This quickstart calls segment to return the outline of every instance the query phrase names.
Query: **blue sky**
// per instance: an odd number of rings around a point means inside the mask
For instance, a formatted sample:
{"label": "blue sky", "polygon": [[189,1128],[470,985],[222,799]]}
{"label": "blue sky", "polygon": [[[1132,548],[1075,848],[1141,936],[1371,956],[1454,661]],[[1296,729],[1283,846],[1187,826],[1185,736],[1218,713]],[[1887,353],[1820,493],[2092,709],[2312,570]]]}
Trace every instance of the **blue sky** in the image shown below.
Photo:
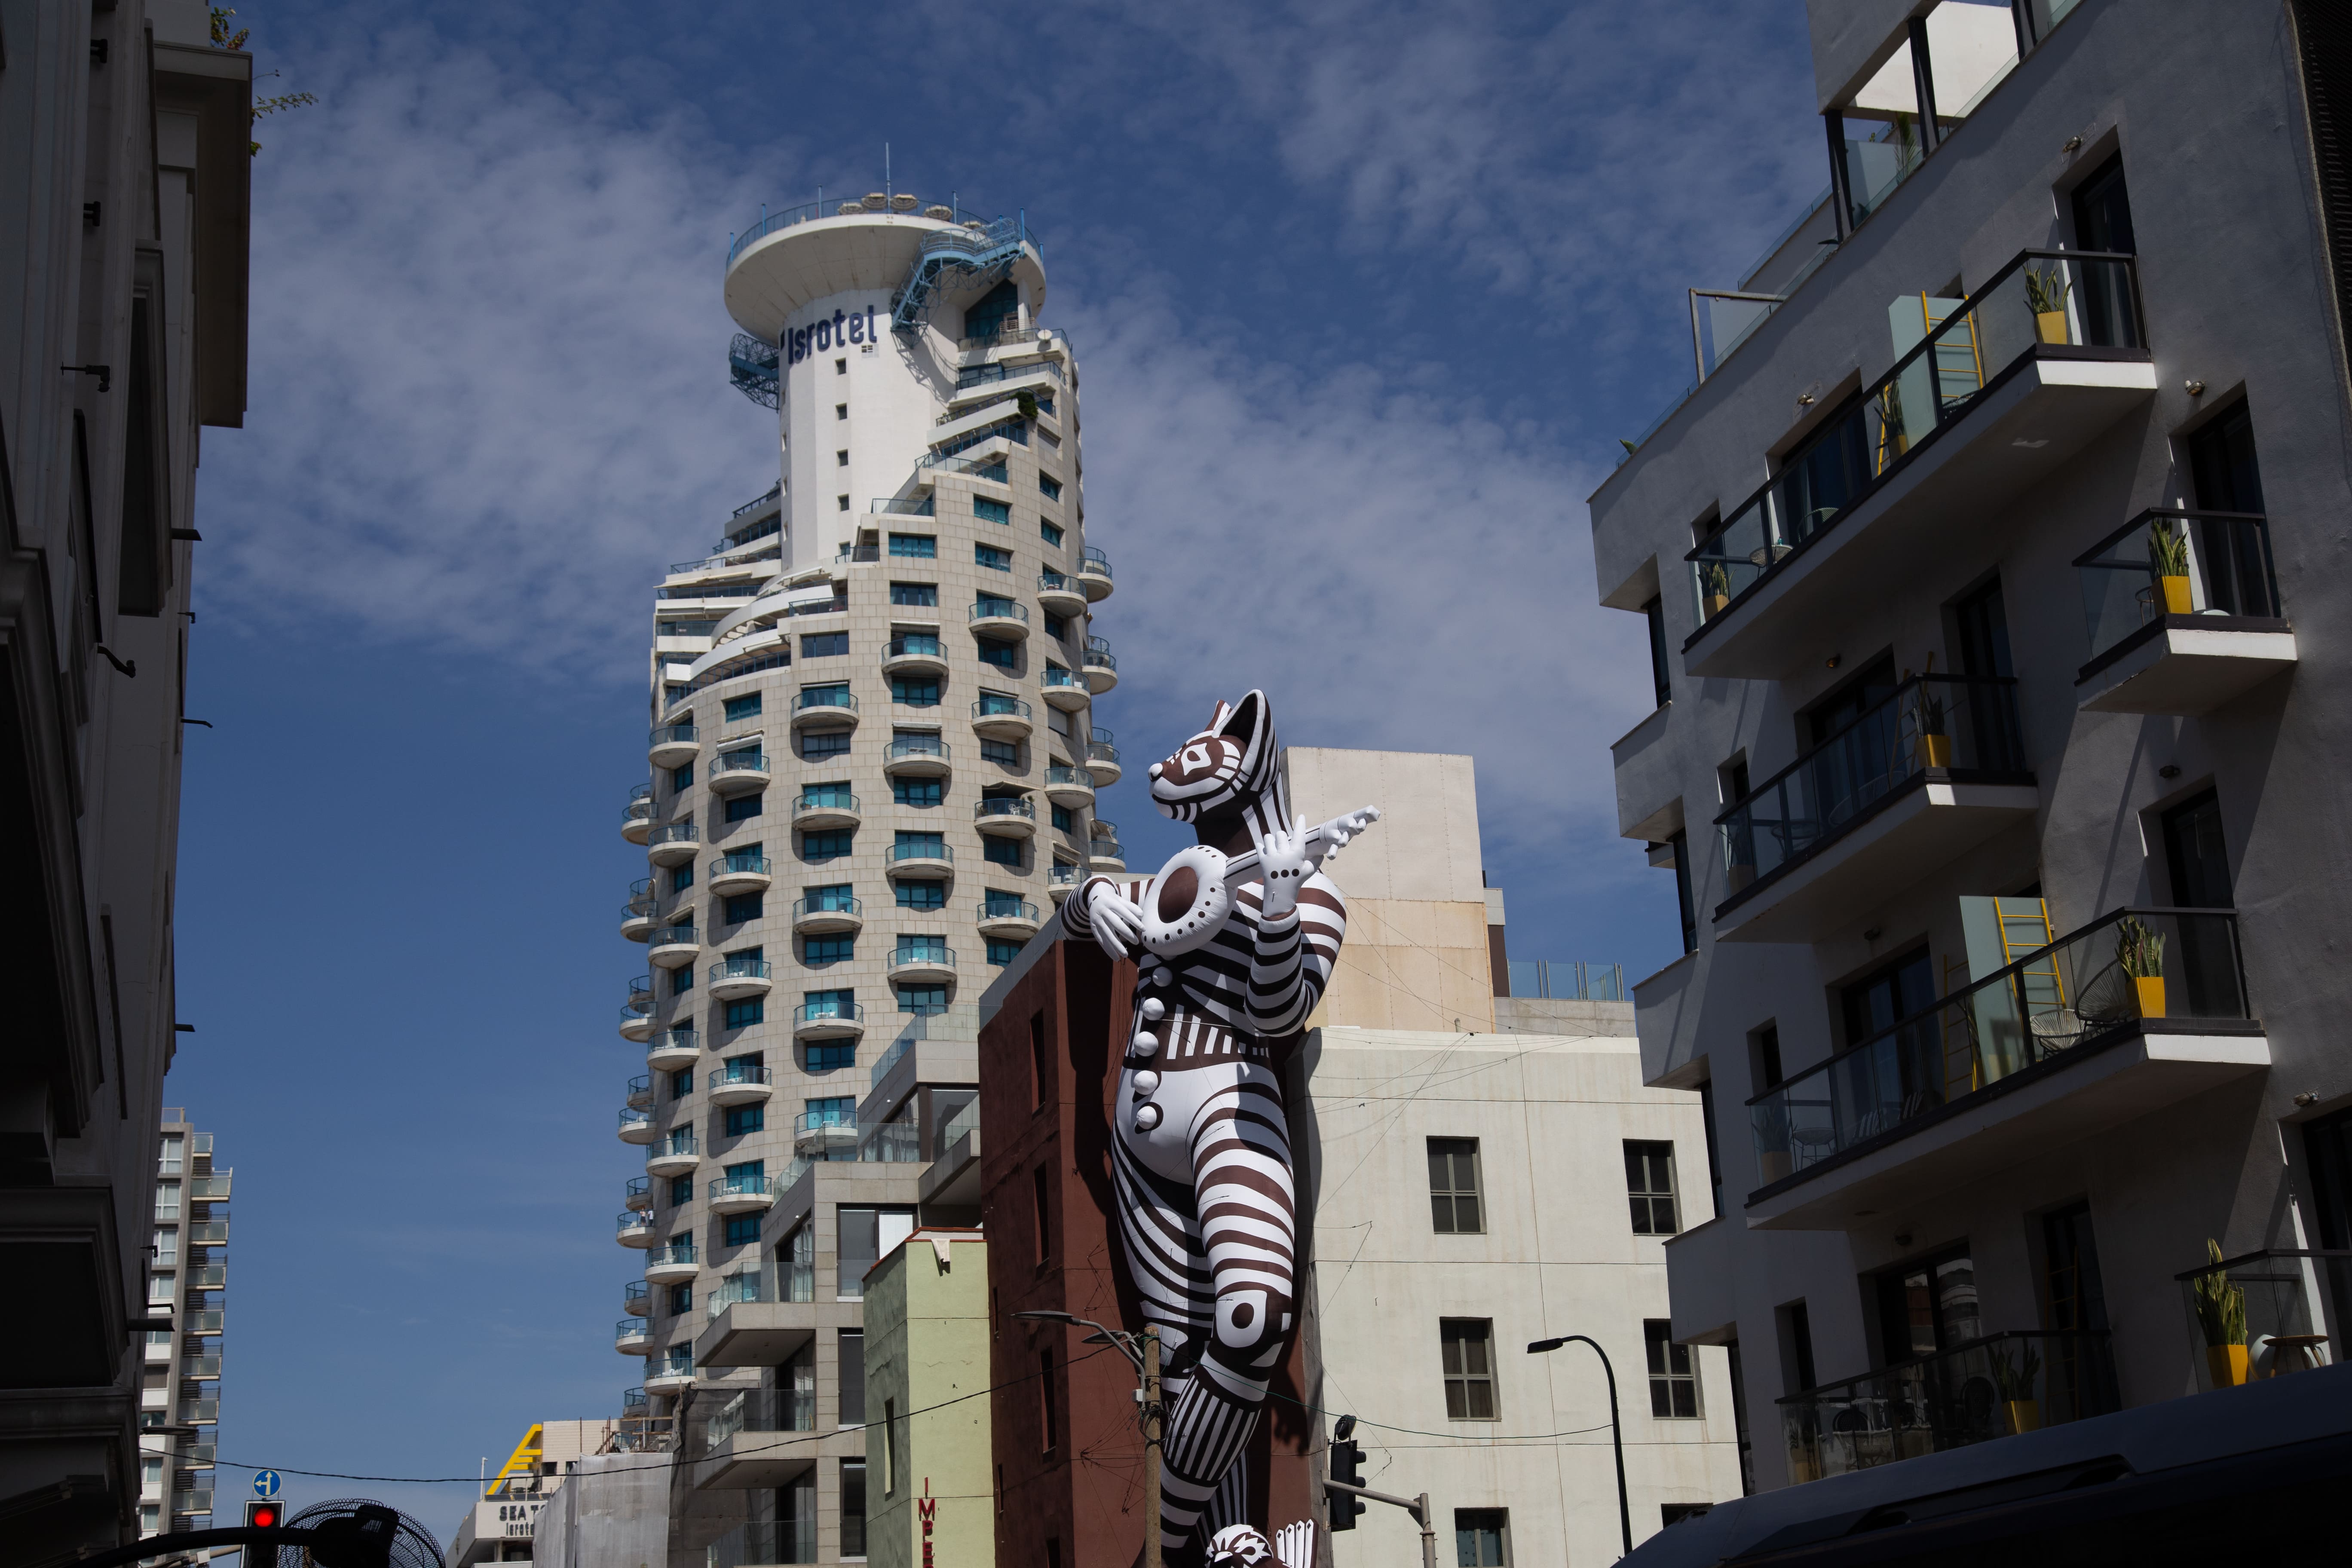
{"label": "blue sky", "polygon": [[[609,1238],[631,1153],[612,1136],[623,1080],[643,1065],[612,1023],[642,952],[616,936],[620,900],[644,862],[616,833],[625,791],[642,777],[648,592],[665,563],[702,553],[730,510],[774,481],[774,417],[727,386],[719,279],[728,237],[770,204],[879,187],[886,141],[897,188],[1027,215],[1047,243],[1050,318],[1071,332],[1086,378],[1088,536],[1116,560],[1120,587],[1100,616],[1124,680],[1097,717],[1139,762],[1199,725],[1213,698],[1264,685],[1289,742],[1470,752],[1477,758],[1486,866],[1508,894],[1514,953],[1654,968],[1676,950],[1670,883],[1615,833],[1607,748],[1648,706],[1640,622],[1595,606],[1584,498],[1689,378],[1685,286],[1727,286],[1823,183],[1800,3],[1066,5],[1010,16],[942,5],[543,7],[476,0],[400,8],[239,6],[270,91],[312,90],[320,105],[262,123],[255,183],[251,407],[245,430],[205,433],[191,715],[178,884],[181,1058],[169,1084],[238,1170],[221,1454],[251,1464],[392,1476],[459,1476],[499,1460],[531,1419],[611,1414],[635,1365],[610,1349],[632,1258]],[[377,1494],[450,1531],[466,1489],[289,1479],[290,1497]],[[1140,794],[1139,767],[1101,803],[1143,864],[1177,842]]]}

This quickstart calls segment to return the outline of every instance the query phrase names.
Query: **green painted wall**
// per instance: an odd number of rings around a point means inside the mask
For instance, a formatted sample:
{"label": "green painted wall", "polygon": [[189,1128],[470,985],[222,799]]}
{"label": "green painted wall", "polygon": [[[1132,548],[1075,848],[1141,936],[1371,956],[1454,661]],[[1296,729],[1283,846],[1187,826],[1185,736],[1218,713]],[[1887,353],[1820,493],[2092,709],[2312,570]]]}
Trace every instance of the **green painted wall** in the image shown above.
{"label": "green painted wall", "polygon": [[[868,1560],[873,1568],[992,1568],[994,1532],[990,1418],[986,1248],[977,1231],[920,1230],[882,1261],[866,1278],[865,1302],[868,1462]],[[927,1491],[934,1502],[928,1564],[920,1500]],[[948,1258],[942,1265],[934,1238],[945,1241]]]}

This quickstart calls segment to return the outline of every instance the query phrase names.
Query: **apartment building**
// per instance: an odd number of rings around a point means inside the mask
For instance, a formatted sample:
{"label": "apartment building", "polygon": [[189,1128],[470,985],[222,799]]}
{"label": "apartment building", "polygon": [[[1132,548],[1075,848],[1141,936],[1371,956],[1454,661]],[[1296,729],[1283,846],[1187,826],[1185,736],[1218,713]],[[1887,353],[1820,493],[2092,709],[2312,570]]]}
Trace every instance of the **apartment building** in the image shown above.
{"label": "apartment building", "polygon": [[214,1134],[195,1129],[184,1108],[164,1108],[161,1114],[141,1390],[140,1534],[210,1529],[214,1511],[215,1429],[218,1419],[233,1169],[215,1163]]}
{"label": "apartment building", "polygon": [[[2330,742],[2347,478],[2344,153],[2352,38],[2322,6],[2108,0],[1809,0],[1830,191],[1748,274],[1692,296],[1699,380],[1591,499],[1601,603],[1647,618],[1658,707],[1613,747],[1622,828],[1676,879],[1687,952],[1633,988],[1645,1081],[1704,1092],[1723,1167],[1724,1215],[1665,1245],[1676,1341],[1738,1348],[1758,1487],[1820,1494],[1715,1513],[1689,1547],[1709,1563],[1756,1543],[1756,1521],[1869,1509],[2014,1469],[2125,1456],[2078,1489],[2194,1460],[2200,1442],[2262,1443],[2319,1428],[2231,1414],[2309,1405],[2337,1372],[2352,1238],[2352,1059],[2334,1030],[2348,833]],[[2210,1516],[2242,1523],[2256,1487]]]}
{"label": "apartment building", "polygon": [[[1095,788],[1119,776],[1114,737],[1093,724],[1095,700],[1118,684],[1117,661],[1090,618],[1113,586],[1110,561],[1085,537],[1077,368],[1066,338],[1045,325],[1043,247],[1023,216],[995,219],[890,191],[773,211],[731,244],[724,276],[736,385],[780,415],[780,481],[728,520],[713,554],[673,565],[656,594],[649,657],[650,776],[625,805],[624,837],[645,847],[649,874],[630,889],[621,934],[645,945],[646,974],[632,982],[619,1032],[647,1053],[621,1112],[620,1137],[646,1151],[645,1174],[629,1181],[616,1234],[646,1259],[615,1342],[646,1367],[623,1414],[632,1434],[680,1454],[672,1550],[690,1554],[731,1531],[725,1552],[800,1550],[805,1562],[862,1555],[861,1279],[913,1223],[920,1167],[973,1090],[974,999],[1086,870],[1123,865],[1114,829],[1092,815]],[[762,1312],[793,1329],[746,1329]]]}
{"label": "apartment building", "polygon": [[[245,386],[250,57],[213,44],[206,8],[185,0],[125,0],[105,6],[12,0],[0,10],[0,875],[10,892],[0,923],[8,1005],[0,1053],[0,1278],[17,1283],[16,1348],[0,1379],[0,1505],[14,1555],[38,1562],[129,1542],[142,1530],[203,1515],[207,1377],[204,1315],[216,1310],[183,1262],[169,1290],[150,1244],[173,1235],[192,1257],[199,1214],[191,1131],[180,1126],[179,1173],[159,1173],[158,1114],[179,1028],[173,1006],[173,887],[199,427],[242,424]],[[159,1225],[159,1179],[180,1182],[177,1225]],[[183,1426],[169,1441],[140,1435],[152,1426]]]}

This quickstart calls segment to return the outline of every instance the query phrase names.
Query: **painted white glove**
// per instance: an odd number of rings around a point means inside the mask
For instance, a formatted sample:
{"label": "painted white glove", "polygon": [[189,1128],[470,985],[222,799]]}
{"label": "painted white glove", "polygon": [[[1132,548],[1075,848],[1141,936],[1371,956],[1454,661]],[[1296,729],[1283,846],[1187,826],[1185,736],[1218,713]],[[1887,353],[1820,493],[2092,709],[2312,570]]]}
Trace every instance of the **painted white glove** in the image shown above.
{"label": "painted white glove", "polygon": [[1274,1544],[1277,1560],[1283,1568],[1314,1568],[1316,1554],[1316,1527],[1312,1521],[1302,1521],[1283,1527],[1276,1532]]}
{"label": "painted white glove", "polygon": [[1140,952],[1144,918],[1141,909],[1107,879],[1088,884],[1087,912],[1096,941],[1114,961],[1136,956]]}
{"label": "painted white glove", "polygon": [[1307,826],[1302,818],[1287,829],[1276,826],[1257,839],[1256,847],[1263,876],[1261,910],[1265,919],[1279,919],[1292,913],[1305,879],[1316,870],[1320,858],[1309,855],[1307,847]]}

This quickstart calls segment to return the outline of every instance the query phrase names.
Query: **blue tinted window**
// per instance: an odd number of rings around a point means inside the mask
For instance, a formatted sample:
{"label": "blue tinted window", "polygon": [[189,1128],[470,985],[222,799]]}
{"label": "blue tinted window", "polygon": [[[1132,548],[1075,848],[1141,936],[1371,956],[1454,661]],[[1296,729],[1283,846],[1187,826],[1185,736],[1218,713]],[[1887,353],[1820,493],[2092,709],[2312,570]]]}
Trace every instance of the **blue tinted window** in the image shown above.
{"label": "blue tinted window", "polygon": [[1058,640],[1066,640],[1068,637],[1068,625],[1066,617],[1049,613],[1044,616],[1044,626],[1048,636]]}
{"label": "blue tinted window", "polygon": [[812,1124],[855,1124],[856,1100],[850,1096],[804,1100],[804,1110]]}
{"label": "blue tinted window", "polygon": [[984,836],[983,857],[987,862],[1018,868],[1022,863],[1021,846],[1019,840],[992,836]]}
{"label": "blue tinted window", "polygon": [[694,885],[694,868],[691,861],[672,868],[669,880],[670,889],[674,892],[683,890]]}
{"label": "blue tinted window", "polygon": [[1057,500],[1061,497],[1063,488],[1060,481],[1042,473],[1038,475],[1037,482],[1041,494],[1049,499]]}
{"label": "blue tinted window", "polygon": [[803,658],[845,656],[849,652],[848,636],[845,631],[803,635],[801,638],[801,655]]}
{"label": "blue tinted window", "polygon": [[729,896],[725,900],[724,918],[728,923],[740,923],[761,918],[763,911],[763,895],[754,894]]}
{"label": "blue tinted window", "polygon": [[812,966],[848,961],[854,958],[855,937],[851,935],[809,936],[803,939],[803,963]]}
{"label": "blue tinted window", "polygon": [[671,1178],[668,1188],[668,1203],[672,1207],[690,1203],[694,1194],[694,1181],[690,1175]]}
{"label": "blue tinted window", "polygon": [[895,605],[935,606],[939,604],[937,584],[898,582],[891,584],[890,603]]}
{"label": "blue tinted window", "polygon": [[758,1105],[729,1107],[725,1114],[725,1133],[730,1137],[762,1131],[764,1127],[764,1107]]}
{"label": "blue tinted window", "polygon": [[800,753],[803,759],[814,761],[847,753],[851,748],[851,732],[844,729],[805,731],[800,740]]}
{"label": "blue tinted window", "polygon": [[1020,742],[985,739],[981,742],[981,753],[983,760],[1018,768],[1021,762]]}
{"label": "blue tinted window", "polygon": [[986,944],[987,962],[992,965],[1002,966],[1010,963],[1018,954],[1024,944],[1021,942],[990,939]]}
{"label": "blue tinted window", "polygon": [[945,960],[947,950],[945,936],[935,934],[901,934],[896,939],[895,962],[922,959],[937,962]]}
{"label": "blue tinted window", "polygon": [[730,1247],[756,1245],[760,1238],[760,1232],[763,1215],[755,1213],[725,1216],[724,1227],[724,1244]]}
{"label": "blue tinted window", "polygon": [[888,540],[888,554],[899,558],[935,558],[937,554],[937,536],[892,532]]}
{"label": "blue tinted window", "polygon": [[927,1016],[944,1012],[948,1005],[948,988],[943,985],[902,985],[897,988],[900,1012]]}
{"label": "blue tinted window", "polygon": [[764,1016],[764,1004],[761,997],[726,1003],[725,1026],[730,1028],[742,1027],[762,1023]]}
{"label": "blue tinted window", "polygon": [[1063,545],[1065,539],[1065,530],[1055,523],[1041,521],[1040,528],[1041,536],[1048,545],[1058,548]]}
{"label": "blue tinted window", "polygon": [[975,545],[975,563],[981,566],[1000,571],[1010,572],[1013,564],[1012,552],[985,545]]}
{"label": "blue tinted window", "polygon": [[688,790],[693,783],[693,765],[689,763],[676,768],[671,771],[671,786],[674,792]]}
{"label": "blue tinted window", "polygon": [[1003,524],[1010,524],[1010,508],[1008,503],[983,498],[976,497],[973,501],[974,517],[983,521]]}
{"label": "blue tinted window", "polygon": [[756,793],[732,797],[725,803],[724,820],[730,823],[751,819],[761,815],[762,794]]}
{"label": "blue tinted window", "polygon": [[1019,892],[997,889],[986,889],[983,895],[983,907],[989,915],[1007,915],[1017,914],[1024,900]]}
{"label": "blue tinted window", "polygon": [[803,887],[803,896],[808,909],[814,910],[836,910],[848,909],[852,904],[853,885],[847,883]]}
{"label": "blue tinted window", "polygon": [[729,699],[724,701],[724,720],[730,721],[760,716],[762,710],[761,694],[754,694]]}
{"label": "blue tinted window", "polygon": [[819,863],[851,854],[853,831],[845,829],[822,832],[807,832],[801,835],[802,857],[805,861]]}
{"label": "blue tinted window", "polygon": [[856,1048],[854,1043],[847,1042],[811,1043],[804,1048],[804,1068],[812,1074],[846,1069],[855,1067]]}
{"label": "blue tinted window", "polygon": [[943,798],[943,783],[936,779],[898,778],[893,781],[893,799],[897,805],[925,807],[941,805]]}
{"label": "blue tinted window", "polygon": [[892,700],[896,702],[915,706],[937,706],[940,701],[940,681],[935,678],[914,678],[894,677],[892,680]]}
{"label": "blue tinted window", "polygon": [[899,830],[895,833],[895,843],[898,847],[911,853],[925,852],[934,855],[940,854],[944,849],[944,838],[942,833]]}
{"label": "blue tinted window", "polygon": [[992,638],[976,637],[978,655],[982,663],[1007,669],[1014,668],[1017,663],[1017,645]]}
{"label": "blue tinted window", "polygon": [[899,907],[919,910],[938,910],[945,907],[945,881],[933,879],[902,879],[896,884],[897,902]]}
{"label": "blue tinted window", "polygon": [[690,963],[671,972],[672,995],[682,994],[690,990],[693,981],[694,966]]}
{"label": "blue tinted window", "polygon": [[693,1069],[688,1068],[676,1071],[669,1075],[669,1084],[670,1097],[675,1100],[686,1098],[692,1093],[694,1076]]}
{"label": "blue tinted window", "polygon": [[1066,832],[1074,832],[1076,827],[1076,816],[1071,809],[1056,805],[1052,807],[1052,825],[1055,829]]}
{"label": "blue tinted window", "polygon": [[828,1016],[846,1014],[854,1004],[854,990],[847,988],[805,992],[803,995],[804,1005],[810,1016]]}

